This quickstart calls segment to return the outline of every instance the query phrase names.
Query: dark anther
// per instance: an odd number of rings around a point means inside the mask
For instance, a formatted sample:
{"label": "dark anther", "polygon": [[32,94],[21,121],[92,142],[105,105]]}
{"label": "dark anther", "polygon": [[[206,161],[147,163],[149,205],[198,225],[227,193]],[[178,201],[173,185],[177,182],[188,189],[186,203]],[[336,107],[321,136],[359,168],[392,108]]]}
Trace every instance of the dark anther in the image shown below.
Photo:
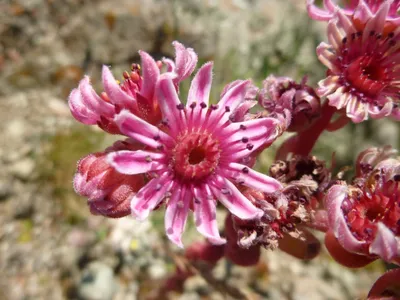
{"label": "dark anther", "polygon": [[246,174],[249,173],[249,169],[246,167],[245,166],[242,170],[242,172]]}
{"label": "dark anther", "polygon": [[357,32],[357,37],[361,37],[362,33],[363,32],[358,31],[360,32]]}
{"label": "dark anther", "polygon": [[183,110],[184,109],[184,105],[181,103],[176,106],[178,110]]}
{"label": "dark anther", "polygon": [[160,136],[159,135],[155,135],[157,136],[153,136],[155,137],[153,138],[155,141],[160,140]]}
{"label": "dark anther", "polygon": [[207,107],[206,103],[202,102],[200,104],[201,109],[202,108],[206,108]]}
{"label": "dark anther", "polygon": [[157,148],[157,150],[161,151],[162,149],[163,151],[163,145],[158,145]]}
{"label": "dark anther", "polygon": [[397,175],[394,175],[393,179],[395,180],[393,181],[399,182],[400,180],[400,174],[395,174]]}
{"label": "dark anther", "polygon": [[345,44],[346,44],[347,40],[347,37],[345,37],[342,39],[342,43]]}
{"label": "dark anther", "polygon": [[249,150],[252,150],[254,147],[254,145],[252,144],[247,144],[246,148]]}
{"label": "dark anther", "polygon": [[353,32],[351,35],[352,40],[355,40],[356,36],[355,32],[354,34]]}
{"label": "dark anther", "polygon": [[371,31],[370,31],[369,35],[371,36],[375,35],[375,31],[373,30]]}
{"label": "dark anther", "polygon": [[246,137],[244,137],[240,140],[244,143],[246,143],[250,140]]}
{"label": "dark anther", "polygon": [[394,40],[390,40],[389,42],[389,46],[391,46],[391,47],[395,45],[396,43],[396,41]]}
{"label": "dark anther", "polygon": [[381,39],[382,38],[382,34],[377,34],[376,37],[376,39]]}
{"label": "dark anther", "polygon": [[240,128],[241,130],[245,130],[247,127],[244,125],[240,125]]}
{"label": "dark anther", "polygon": [[213,110],[214,110],[218,109],[218,105],[213,104],[209,107]]}
{"label": "dark anther", "polygon": [[388,35],[389,38],[393,38],[394,36],[394,32],[390,32]]}
{"label": "dark anther", "polygon": [[226,112],[230,112],[230,107],[229,106],[225,106],[225,110]]}
{"label": "dark anther", "polygon": [[196,107],[196,102],[192,102],[190,105],[190,108],[193,109]]}

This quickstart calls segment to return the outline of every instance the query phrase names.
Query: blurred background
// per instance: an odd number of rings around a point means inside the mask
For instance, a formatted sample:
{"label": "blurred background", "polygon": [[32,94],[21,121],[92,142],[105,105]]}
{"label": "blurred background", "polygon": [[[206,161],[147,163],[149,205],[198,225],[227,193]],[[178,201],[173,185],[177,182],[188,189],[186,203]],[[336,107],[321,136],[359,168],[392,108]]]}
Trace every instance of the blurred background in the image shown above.
{"label": "blurred background", "polygon": [[[305,9],[305,0],[107,0],[0,0],[0,299],[80,299],[95,300],[150,299],[175,267],[171,254],[180,252],[164,238],[163,211],[154,213],[148,221],[139,223],[129,218],[114,220],[90,215],[85,199],[75,195],[72,189],[72,180],[77,160],[91,152],[103,150],[116,139],[95,128],[81,125],[71,117],[67,104],[68,95],[85,73],[90,75],[97,91],[101,93],[101,65],[111,65],[115,78],[122,78],[122,72],[138,61],[138,50],[143,49],[157,58],[174,55],[172,41],[177,40],[198,52],[200,64],[210,60],[215,61],[212,95],[215,101],[225,84],[237,79],[252,78],[259,86],[268,75],[290,76],[298,80],[308,74],[310,84],[316,84],[326,73],[315,54],[315,47],[325,39],[325,25],[308,19]],[[373,282],[385,268],[378,262],[357,271],[341,268],[323,251],[320,257],[309,262],[299,261],[279,251],[265,252],[261,263],[253,268],[234,267],[224,260],[218,263],[212,276],[238,288],[251,299],[363,299]],[[313,152],[330,163],[333,151],[339,166],[351,166],[356,154],[370,145],[386,145],[399,146],[399,126],[389,120],[379,120],[348,127],[322,138]],[[165,299],[225,299],[224,295],[212,287],[200,276],[194,276],[185,283],[184,292],[165,295]],[[258,162],[259,167],[266,172],[281,138],[279,142],[263,153]],[[200,238],[190,221],[184,237],[185,244]]]}

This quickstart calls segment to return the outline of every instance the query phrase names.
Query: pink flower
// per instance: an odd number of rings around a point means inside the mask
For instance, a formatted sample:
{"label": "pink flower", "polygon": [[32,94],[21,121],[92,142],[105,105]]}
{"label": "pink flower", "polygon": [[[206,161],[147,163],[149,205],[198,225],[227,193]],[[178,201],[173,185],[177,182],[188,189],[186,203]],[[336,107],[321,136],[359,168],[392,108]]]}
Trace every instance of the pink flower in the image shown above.
{"label": "pink flower", "polygon": [[82,79],[78,87],[72,91],[69,97],[69,106],[72,114],[79,122],[89,125],[97,125],[104,130],[110,133],[115,134],[120,133],[118,128],[114,122],[114,117],[121,109],[125,109],[147,120],[152,123],[157,123],[161,118],[157,102],[154,95],[154,89],[160,73],[158,65],[150,55],[145,52],[139,51],[142,61],[142,69],[136,65],[132,65],[132,73],[124,72],[124,82],[119,85],[107,66],[103,66],[102,75],[103,86],[105,91],[99,96],[94,90],[87,75]]}
{"label": "pink flower", "polygon": [[321,9],[314,5],[315,0],[307,0],[307,9],[310,17],[315,20],[326,21],[330,21],[334,16],[336,10],[341,10],[342,13],[346,15],[351,16],[356,12],[359,7],[362,7],[362,9],[358,10],[358,17],[362,20],[366,18],[369,15],[377,13],[380,7],[383,2],[389,2],[390,8],[387,17],[387,21],[391,22],[397,25],[400,25],[400,17],[397,12],[400,8],[400,0],[348,0],[345,8],[341,8],[332,0],[323,0],[323,5],[324,9]]}
{"label": "pink flower", "polygon": [[[337,184],[331,187],[326,196],[326,203],[328,211],[329,225],[331,231],[341,246],[348,252],[360,255],[364,255],[372,259],[381,258],[389,262],[400,263],[400,160],[392,158],[384,158],[387,148],[380,151],[375,150],[375,159],[369,155],[374,151],[362,153],[358,160],[358,174],[363,174],[353,180],[353,185]],[[379,157],[384,159],[379,162]],[[367,162],[372,162],[372,165]]]}
{"label": "pink flower", "polygon": [[264,80],[263,85],[259,99],[260,105],[264,107],[268,112],[272,113],[285,115],[285,109],[290,113],[290,117],[288,131],[301,131],[307,128],[311,124],[314,119],[320,115],[320,100],[313,88],[305,84],[307,79],[306,76],[300,84],[287,77],[277,77],[270,75]]}
{"label": "pink flower", "polygon": [[[82,79],[78,87],[72,91],[69,97],[69,106],[72,114],[79,122],[89,125],[97,125],[104,130],[113,134],[120,134],[119,130],[114,121],[114,116],[123,109],[127,110],[152,124],[158,124],[161,119],[161,115],[158,103],[154,92],[156,83],[160,75],[161,62],[157,62],[147,53],[143,51],[139,51],[142,63],[142,67],[133,63],[131,73],[123,72],[124,81],[120,84],[116,80],[107,66],[103,66],[102,75],[102,81],[105,92],[97,95],[92,86],[88,76]],[[197,63],[197,56],[192,49],[186,48],[178,42],[174,42],[176,53],[176,57],[175,62],[169,59],[163,59],[167,65],[168,71],[174,73],[174,82],[177,89],[178,89],[179,82],[191,75]]]}
{"label": "pink flower", "polygon": [[362,1],[355,10],[353,15],[346,15],[340,10],[336,11],[328,26],[328,36],[330,44],[322,43],[317,47],[317,53],[321,62],[329,68],[327,78],[319,82],[319,88],[317,92],[320,97],[327,96],[330,105],[335,107],[339,110],[345,109],[348,117],[356,123],[366,120],[370,116],[374,119],[392,115],[395,119],[400,119],[399,105],[398,101],[400,90],[400,74],[398,70],[400,63],[399,57],[400,53],[398,40],[400,36],[394,25],[385,21],[390,10],[390,1],[383,2],[374,14],[370,12],[366,3]]}
{"label": "pink flower", "polygon": [[119,151],[109,154],[108,160],[118,172],[131,175],[146,173],[152,178],[131,200],[132,214],[139,219],[145,219],[153,209],[162,203],[166,204],[165,224],[167,235],[173,242],[182,247],[181,236],[184,229],[189,210],[194,210],[196,228],[213,243],[220,244],[226,242],[219,235],[216,219],[216,209],[217,199],[233,214],[242,219],[258,218],[263,214],[240,191],[236,185],[244,185],[270,194],[281,187],[280,183],[274,179],[250,169],[245,163],[250,154],[264,144],[270,143],[280,134],[279,123],[276,119],[268,118],[238,122],[230,122],[230,116],[244,100],[248,81],[238,81],[225,92],[218,104],[208,105],[212,78],[212,63],[207,63],[198,72],[192,82],[186,105],[180,103],[171,74],[163,74],[157,83],[156,94],[163,117],[162,123],[166,131],[160,129],[139,118],[126,109],[122,111],[113,119],[122,133],[146,145],[146,150],[130,151]]}
{"label": "pink flower", "polygon": [[127,175],[118,173],[106,160],[107,154],[114,152],[118,150],[129,149],[133,150],[138,149],[138,145],[133,144],[128,141],[118,141],[113,146],[108,148],[103,152],[91,154],[83,158],[78,162],[77,171],[74,177],[73,183],[75,191],[80,195],[88,198],[88,204],[92,213],[96,215],[101,215],[113,218],[117,218],[126,216],[130,214],[130,200],[144,184],[144,177],[141,175]]}

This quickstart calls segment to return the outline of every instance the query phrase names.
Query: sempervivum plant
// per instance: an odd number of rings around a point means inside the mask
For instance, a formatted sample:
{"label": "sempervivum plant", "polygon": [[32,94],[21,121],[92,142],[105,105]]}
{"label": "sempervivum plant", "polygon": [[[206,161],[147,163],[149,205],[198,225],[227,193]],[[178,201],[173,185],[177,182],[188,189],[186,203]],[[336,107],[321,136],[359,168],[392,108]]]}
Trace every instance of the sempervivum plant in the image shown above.
{"label": "sempervivum plant", "polygon": [[[211,270],[222,257],[237,265],[246,266],[257,265],[262,258],[262,247],[271,250],[280,249],[299,259],[313,259],[321,249],[319,239],[309,229],[322,231],[328,251],[337,262],[349,267],[361,267],[378,259],[400,266],[400,160],[393,147],[369,148],[357,157],[354,177],[350,182],[343,179],[348,166],[338,166],[334,155],[330,163],[316,157],[312,151],[321,134],[338,130],[350,122],[359,123],[370,118],[390,117],[393,121],[400,121],[400,18],[397,13],[400,1],[348,0],[341,7],[332,0],[324,0],[322,9],[309,0],[306,5],[312,19],[327,21],[327,43],[321,43],[316,50],[319,60],[328,68],[326,77],[316,87],[306,82],[307,74],[302,74],[303,80],[268,75],[259,89],[249,80],[238,79],[224,86],[219,98],[210,100],[213,62],[206,63],[193,75],[187,96],[180,85],[194,73],[198,59],[194,50],[174,41],[175,59],[164,58],[158,62],[144,51],[140,51],[141,65],[133,64],[130,72],[124,72],[121,82],[116,80],[107,66],[103,66],[102,81],[104,92],[97,95],[87,75],[69,95],[69,105],[72,115],[83,124],[96,125],[108,133],[121,135],[125,138],[103,151],[87,155],[79,161],[73,183],[77,193],[87,198],[90,211],[94,214],[114,218],[130,215],[139,220],[145,219],[156,209],[165,209],[164,222],[167,238],[183,249],[182,237],[189,214],[193,213],[196,230],[208,241],[192,243],[177,264],[177,271],[158,290],[158,298],[165,298],[165,292],[183,289],[185,280],[195,274],[201,274],[207,281],[234,298],[244,298],[241,293],[212,277]],[[399,271],[389,271],[379,279],[370,291],[369,298],[396,297]],[[286,131],[290,133],[277,150],[268,174],[256,171],[258,156]],[[225,222],[217,224],[218,207],[226,213]],[[342,169],[335,175],[337,167]]]}

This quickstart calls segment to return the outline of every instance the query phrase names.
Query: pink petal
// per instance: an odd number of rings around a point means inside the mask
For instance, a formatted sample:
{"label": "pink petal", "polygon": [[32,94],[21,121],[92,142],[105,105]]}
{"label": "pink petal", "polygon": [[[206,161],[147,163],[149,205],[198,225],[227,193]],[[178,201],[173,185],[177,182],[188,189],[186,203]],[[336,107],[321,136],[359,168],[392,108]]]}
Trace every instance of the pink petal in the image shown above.
{"label": "pink petal", "polygon": [[113,105],[105,101],[99,97],[93,89],[90,83],[89,77],[85,76],[79,83],[79,88],[82,98],[83,102],[90,110],[106,117],[112,118],[114,114],[114,109]]}
{"label": "pink petal", "polygon": [[115,122],[118,126],[122,133],[148,146],[153,148],[157,148],[166,144],[169,145],[173,143],[172,138],[156,127],[150,124],[126,110],[122,110],[115,118]]}
{"label": "pink petal", "polygon": [[377,119],[382,118],[388,116],[392,113],[393,108],[393,104],[391,100],[387,99],[384,97],[378,100],[378,103],[382,103],[383,105],[384,106],[380,108],[376,105],[374,105],[370,104],[368,107],[368,111],[372,118]]}
{"label": "pink petal", "polygon": [[212,81],[212,72],[213,64],[214,63],[210,62],[203,65],[199,70],[192,81],[189,92],[188,97],[186,108],[189,109],[191,104],[194,103],[198,105],[201,103],[205,103],[208,106],[209,99]]}
{"label": "pink petal", "polygon": [[189,210],[189,206],[192,200],[193,196],[190,190],[183,186],[180,186],[173,190],[171,198],[168,203],[165,215],[165,226],[167,235],[170,240],[175,243],[178,247],[183,248],[181,237],[186,223]]}
{"label": "pink petal", "polygon": [[[237,161],[240,159],[249,155],[261,147],[270,145],[280,134],[281,124],[278,119],[270,118],[263,118],[261,119],[255,119],[243,122],[233,123],[229,126],[235,128],[235,131],[227,132],[231,133],[231,137],[225,140],[221,145],[230,155],[230,161]],[[243,142],[245,138],[247,142]]]}
{"label": "pink petal", "polygon": [[157,64],[151,56],[147,53],[143,51],[138,51],[141,58],[143,79],[142,86],[140,92],[142,96],[152,102],[153,98],[156,84],[160,74],[160,71]]}
{"label": "pink petal", "polygon": [[338,88],[339,86],[338,82],[339,78],[339,76],[329,76],[326,78],[318,82],[319,88],[316,89],[316,93],[317,93],[319,97],[323,97],[328,95]]}
{"label": "pink petal", "polygon": [[218,124],[223,124],[229,120],[230,112],[233,112],[244,100],[245,95],[247,86],[250,82],[249,80],[245,81],[242,81],[231,88],[230,87],[218,103],[217,108],[211,115],[206,126],[213,129]]}
{"label": "pink petal", "polygon": [[168,196],[167,193],[172,189],[173,185],[173,181],[169,178],[167,173],[165,173],[159,177],[155,178],[150,181],[141,189],[138,192],[131,200],[131,211],[133,216],[139,220],[143,220],[147,218],[150,212],[155,209],[160,202]]}
{"label": "pink petal", "polygon": [[80,91],[77,89],[73,89],[68,99],[68,102],[70,110],[74,118],[80,122],[87,125],[92,125],[96,124],[100,117],[95,113],[89,109],[88,108],[83,102],[83,100]]}
{"label": "pink petal", "polygon": [[161,75],[156,87],[156,94],[163,116],[166,120],[169,128],[172,135],[176,136],[181,128],[186,125],[186,119],[183,110],[184,106],[179,99],[171,77],[168,73]]}
{"label": "pink petal", "polygon": [[198,59],[196,54],[193,49],[189,48],[185,48],[185,46],[180,43],[176,41],[172,43],[175,48],[176,53],[175,66],[175,71],[177,75],[177,82],[183,81],[185,79],[191,75],[195,68],[197,64]]}
{"label": "pink petal", "polygon": [[159,170],[165,167],[165,163],[159,162],[166,156],[162,153],[156,153],[142,150],[132,151],[122,150],[124,151],[116,151],[111,153],[107,155],[107,159],[110,164],[120,173],[130,175],[146,173],[146,172]]}
{"label": "pink petal", "polygon": [[167,68],[167,72],[174,72],[175,70],[175,65],[174,61],[170,60],[172,59],[167,58],[163,58],[162,61],[166,66]]}
{"label": "pink petal", "polygon": [[259,209],[254,206],[249,199],[246,198],[230,181],[223,178],[219,176],[216,180],[210,183],[210,187],[214,195],[230,212],[236,216],[241,219],[253,219],[260,218],[263,214],[262,210]]}
{"label": "pink petal", "polygon": [[244,165],[236,163],[230,163],[229,167],[233,172],[229,175],[232,180],[254,189],[267,193],[272,193],[282,188],[282,186],[280,182],[273,178],[263,174],[255,171],[249,168]]}
{"label": "pink petal", "polygon": [[202,187],[193,187],[194,203],[195,223],[197,230],[209,240],[212,244],[219,245],[226,243],[226,240],[220,237],[216,217],[216,203],[212,196],[210,188],[207,185]]}
{"label": "pink petal", "polygon": [[314,0],[307,0],[307,10],[310,17],[315,20],[324,21],[328,21],[333,17],[333,13],[325,10],[323,10],[314,5]]}
{"label": "pink petal", "polygon": [[339,70],[336,65],[337,55],[331,51],[331,47],[325,43],[321,43],[317,48],[316,51],[318,58],[326,67],[334,72],[339,72]]}
{"label": "pink petal", "polygon": [[384,224],[379,222],[377,225],[377,230],[376,235],[374,239],[369,248],[370,253],[378,255],[386,261],[389,262],[393,259],[400,256],[400,240],[397,240],[395,236],[391,230],[387,228]]}
{"label": "pink petal", "polygon": [[108,67],[104,65],[102,69],[102,80],[104,89],[113,104],[115,104],[125,108],[132,108],[137,109],[137,104],[136,99],[132,97],[122,90]]}
{"label": "pink petal", "polygon": [[348,228],[346,220],[345,220],[341,206],[346,197],[348,191],[346,186],[340,185],[334,185],[329,189],[325,199],[327,207],[329,223],[331,229],[341,245],[348,251],[359,253],[362,253],[364,243],[356,239]]}
{"label": "pink petal", "polygon": [[367,109],[366,104],[359,101],[357,97],[353,97],[351,98],[350,98],[348,103],[346,107],[346,113],[349,118],[355,123],[359,123],[367,119],[368,115],[367,114]]}
{"label": "pink petal", "polygon": [[340,87],[332,94],[327,96],[327,97],[329,101],[329,105],[335,107],[339,110],[345,107],[349,101],[351,99],[356,97],[349,93],[345,92],[345,87]]}

